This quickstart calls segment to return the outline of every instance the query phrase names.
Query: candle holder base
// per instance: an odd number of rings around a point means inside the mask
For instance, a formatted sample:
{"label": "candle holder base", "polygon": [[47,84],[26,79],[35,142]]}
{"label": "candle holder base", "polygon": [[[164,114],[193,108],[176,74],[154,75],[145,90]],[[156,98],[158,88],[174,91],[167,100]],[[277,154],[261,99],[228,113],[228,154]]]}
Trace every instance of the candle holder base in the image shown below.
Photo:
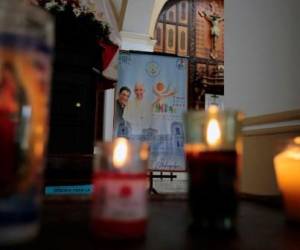
{"label": "candle holder base", "polygon": [[224,219],[213,220],[203,219],[199,221],[194,222],[190,225],[188,229],[189,233],[193,236],[202,237],[200,236],[207,237],[211,237],[209,236],[215,237],[216,235],[219,237],[233,237],[237,236],[237,232],[236,230],[235,223],[232,219],[228,218],[224,218]]}

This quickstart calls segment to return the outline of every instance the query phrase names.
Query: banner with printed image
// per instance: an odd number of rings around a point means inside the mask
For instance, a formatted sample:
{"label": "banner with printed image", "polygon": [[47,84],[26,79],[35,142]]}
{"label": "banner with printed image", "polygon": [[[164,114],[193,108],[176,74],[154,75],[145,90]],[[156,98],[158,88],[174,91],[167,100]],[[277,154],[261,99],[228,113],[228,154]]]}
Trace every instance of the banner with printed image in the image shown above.
{"label": "banner with printed image", "polygon": [[114,130],[114,136],[118,137],[122,136],[134,141],[145,141],[149,143],[150,147],[150,169],[162,171],[185,171],[185,163],[183,147],[184,145],[184,133],[182,115],[187,109],[187,99],[188,63],[186,58],[145,53],[121,52],[119,59],[119,72],[115,95]]}

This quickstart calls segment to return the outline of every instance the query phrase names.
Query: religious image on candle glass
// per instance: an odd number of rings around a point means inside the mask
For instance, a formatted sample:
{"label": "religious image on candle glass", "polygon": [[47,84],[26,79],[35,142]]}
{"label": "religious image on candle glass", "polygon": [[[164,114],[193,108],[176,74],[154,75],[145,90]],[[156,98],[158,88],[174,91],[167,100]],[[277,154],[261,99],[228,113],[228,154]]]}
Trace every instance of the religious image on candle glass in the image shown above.
{"label": "religious image on candle glass", "polygon": [[187,59],[179,57],[156,55],[144,53],[124,52],[120,53],[118,82],[116,88],[115,96],[114,125],[114,137],[126,137],[133,141],[145,141],[149,143],[150,147],[150,163],[149,168],[153,170],[168,170],[172,171],[185,170],[185,164],[183,147],[184,141],[182,114],[187,110]]}
{"label": "religious image on candle glass", "polygon": [[48,111],[53,40],[53,19],[43,11],[28,5],[21,1],[0,1],[0,89],[0,221],[0,247],[6,245],[21,244],[30,240],[37,236],[40,228],[40,219],[41,195],[44,160],[48,131]]}

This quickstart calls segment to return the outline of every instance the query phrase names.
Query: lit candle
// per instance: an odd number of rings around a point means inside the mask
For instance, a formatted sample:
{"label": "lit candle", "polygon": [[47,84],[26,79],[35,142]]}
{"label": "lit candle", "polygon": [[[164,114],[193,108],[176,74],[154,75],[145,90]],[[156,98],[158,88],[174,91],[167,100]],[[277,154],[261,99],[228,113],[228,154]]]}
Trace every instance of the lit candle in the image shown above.
{"label": "lit candle", "polygon": [[300,221],[300,137],[296,137],[293,144],[291,145],[285,150],[276,156],[274,159],[275,168],[278,186],[283,196],[284,204],[287,216],[290,219],[295,219]]}
{"label": "lit candle", "polygon": [[117,168],[124,168],[126,162],[128,157],[128,141],[124,138],[119,138],[113,151],[113,165]]}
{"label": "lit candle", "polygon": [[125,138],[117,138],[114,142],[101,144],[98,148],[99,152],[95,157],[93,182],[94,186],[92,212],[92,228],[95,235],[105,238],[114,239],[138,238],[144,236],[146,227],[147,215],[147,187],[146,164],[148,158],[147,149],[144,145],[140,146],[132,144]]}
{"label": "lit candle", "polygon": [[226,232],[233,232],[235,227],[234,223],[237,210],[237,197],[236,193],[237,171],[237,155],[236,146],[238,131],[239,129],[237,112],[220,111],[217,107],[212,106],[208,111],[191,111],[186,113],[185,117],[186,139],[185,149],[187,166],[189,173],[189,203],[193,218],[193,225],[192,229],[199,230],[205,230],[213,232],[219,231]]}
{"label": "lit candle", "polygon": [[207,135],[207,142],[209,146],[214,147],[219,145],[220,144],[221,132],[219,124],[217,120],[216,119],[212,119],[208,122]]}

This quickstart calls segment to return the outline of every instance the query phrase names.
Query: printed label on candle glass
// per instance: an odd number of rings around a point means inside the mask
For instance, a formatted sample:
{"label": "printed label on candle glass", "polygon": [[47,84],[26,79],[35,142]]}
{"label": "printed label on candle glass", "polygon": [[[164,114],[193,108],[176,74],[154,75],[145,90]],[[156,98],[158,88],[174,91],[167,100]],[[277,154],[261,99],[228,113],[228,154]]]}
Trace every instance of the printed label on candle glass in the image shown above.
{"label": "printed label on candle glass", "polygon": [[126,180],[122,179],[108,179],[100,178],[94,182],[94,191],[93,214],[93,218],[98,219],[118,220],[123,221],[128,221],[145,219],[147,214],[146,198],[147,200],[146,192],[146,188],[147,182],[145,177],[140,177],[142,178]]}
{"label": "printed label on candle glass", "polygon": [[[27,237],[26,230],[16,232],[14,229],[24,225],[26,229],[39,220],[40,195],[43,165],[44,149],[48,127],[48,96],[51,65],[50,54],[51,50],[43,41],[39,41],[26,35],[22,36],[16,34],[0,32],[0,143],[0,232],[4,231],[8,237],[15,236],[20,239],[25,239]],[[0,242],[8,240],[4,235],[4,239],[0,233]]]}

